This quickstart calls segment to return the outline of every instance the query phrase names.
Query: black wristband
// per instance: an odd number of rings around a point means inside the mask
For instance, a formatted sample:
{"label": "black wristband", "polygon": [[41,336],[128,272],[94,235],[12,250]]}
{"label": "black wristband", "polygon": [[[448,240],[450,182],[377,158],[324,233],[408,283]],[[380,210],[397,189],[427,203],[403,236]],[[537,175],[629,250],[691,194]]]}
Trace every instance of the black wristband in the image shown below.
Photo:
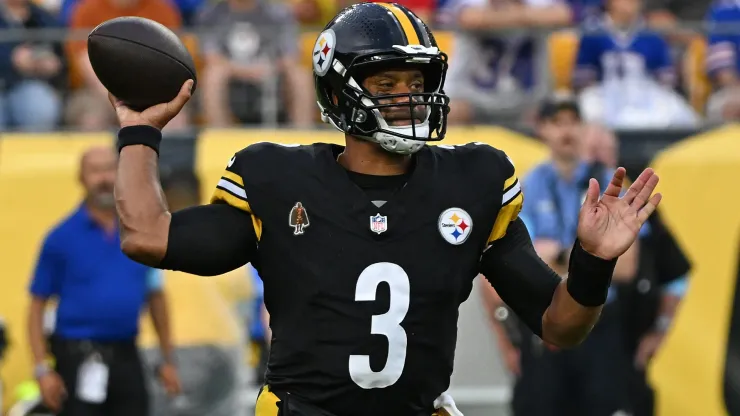
{"label": "black wristband", "polygon": [[607,296],[617,259],[607,260],[591,255],[582,248],[580,241],[576,240],[571,254],[567,282],[567,288],[568,292],[575,301],[584,306],[589,307],[594,307],[602,305],[606,302]]}
{"label": "black wristband", "polygon": [[119,131],[118,136],[117,145],[119,153],[125,146],[134,145],[144,145],[152,148],[159,156],[159,148],[162,138],[162,134],[160,130],[154,127],[146,125],[138,125],[121,128]]}

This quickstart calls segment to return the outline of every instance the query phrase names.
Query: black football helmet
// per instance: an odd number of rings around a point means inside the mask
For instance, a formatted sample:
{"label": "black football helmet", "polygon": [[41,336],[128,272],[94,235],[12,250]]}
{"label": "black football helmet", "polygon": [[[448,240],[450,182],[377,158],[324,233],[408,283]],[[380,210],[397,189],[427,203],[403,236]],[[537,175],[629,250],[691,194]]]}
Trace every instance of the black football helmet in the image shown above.
{"label": "black football helmet", "polygon": [[[378,143],[387,151],[402,154],[410,154],[416,152],[428,141],[442,140],[445,135],[449,110],[449,98],[444,94],[443,89],[447,68],[447,55],[439,50],[433,35],[425,23],[403,6],[387,3],[361,3],[343,9],[324,29],[318,36],[313,51],[313,68],[317,99],[323,121],[350,135]],[[402,68],[407,65],[421,70],[424,76],[424,91],[405,94],[373,95],[362,86],[363,77],[387,68]],[[379,110],[385,107],[399,107],[408,106],[411,114],[418,114],[419,107],[423,107],[421,122],[413,119],[405,126],[389,126]],[[407,98],[408,102],[393,102],[399,98]]]}

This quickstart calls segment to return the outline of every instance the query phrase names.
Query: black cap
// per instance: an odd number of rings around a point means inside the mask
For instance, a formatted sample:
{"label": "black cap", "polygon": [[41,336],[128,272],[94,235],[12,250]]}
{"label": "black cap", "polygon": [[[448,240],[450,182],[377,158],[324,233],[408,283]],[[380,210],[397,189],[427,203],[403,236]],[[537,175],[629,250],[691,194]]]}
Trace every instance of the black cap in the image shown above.
{"label": "black cap", "polygon": [[576,98],[571,95],[555,95],[544,100],[541,105],[538,114],[538,121],[542,122],[553,117],[563,110],[569,110],[574,112],[580,120],[581,116],[580,108]]}

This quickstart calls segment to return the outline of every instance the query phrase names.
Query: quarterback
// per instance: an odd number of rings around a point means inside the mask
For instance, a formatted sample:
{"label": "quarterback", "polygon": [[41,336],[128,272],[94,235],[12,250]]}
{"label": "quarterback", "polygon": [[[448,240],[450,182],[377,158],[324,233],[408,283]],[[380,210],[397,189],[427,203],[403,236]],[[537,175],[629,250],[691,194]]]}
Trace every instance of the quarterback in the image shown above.
{"label": "quarterback", "polygon": [[122,236],[122,249],[129,257],[149,266],[201,275],[218,275],[251,262],[262,278],[272,334],[268,371],[256,406],[256,415],[413,416],[458,413],[446,394],[453,369],[459,305],[469,297],[475,276],[483,273],[507,304],[545,341],[560,347],[576,346],[586,337],[600,315],[616,260],[636,239],[639,229],[660,202],[660,194],[652,195],[659,177],[646,169],[620,198],[625,169],[619,168],[602,196],[595,178],[591,180],[581,212],[567,280],[562,279],[538,258],[518,213],[524,201],[514,163],[500,150],[477,142],[462,146],[428,145],[445,137],[449,100],[443,90],[448,61],[426,24],[404,7],[386,3],[362,3],[343,9],[321,32],[312,51],[316,96],[323,120],[345,134],[345,146],[320,143],[305,146],[256,143],[237,152],[228,162],[209,204],[170,213],[163,198],[157,172],[161,130],[189,100],[192,81],[187,81],[176,99],[138,113],[111,96],[121,127],[118,134],[119,168],[115,191]]}

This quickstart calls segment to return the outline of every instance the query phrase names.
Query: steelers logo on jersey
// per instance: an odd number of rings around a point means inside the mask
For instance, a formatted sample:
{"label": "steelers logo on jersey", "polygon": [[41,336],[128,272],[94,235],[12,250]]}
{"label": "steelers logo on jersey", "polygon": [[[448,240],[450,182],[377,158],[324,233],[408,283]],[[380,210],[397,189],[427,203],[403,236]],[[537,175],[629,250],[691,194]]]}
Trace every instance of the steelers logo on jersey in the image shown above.
{"label": "steelers logo on jersey", "polygon": [[329,29],[320,34],[317,39],[315,46],[314,46],[312,55],[314,72],[319,76],[323,76],[327,73],[331,66],[335,49],[336,42],[336,38],[333,30]]}
{"label": "steelers logo on jersey", "polygon": [[438,220],[438,229],[443,238],[450,244],[457,245],[464,243],[470,235],[472,231],[473,224],[471,216],[464,210],[460,208],[450,208],[444,211],[443,211]]}

